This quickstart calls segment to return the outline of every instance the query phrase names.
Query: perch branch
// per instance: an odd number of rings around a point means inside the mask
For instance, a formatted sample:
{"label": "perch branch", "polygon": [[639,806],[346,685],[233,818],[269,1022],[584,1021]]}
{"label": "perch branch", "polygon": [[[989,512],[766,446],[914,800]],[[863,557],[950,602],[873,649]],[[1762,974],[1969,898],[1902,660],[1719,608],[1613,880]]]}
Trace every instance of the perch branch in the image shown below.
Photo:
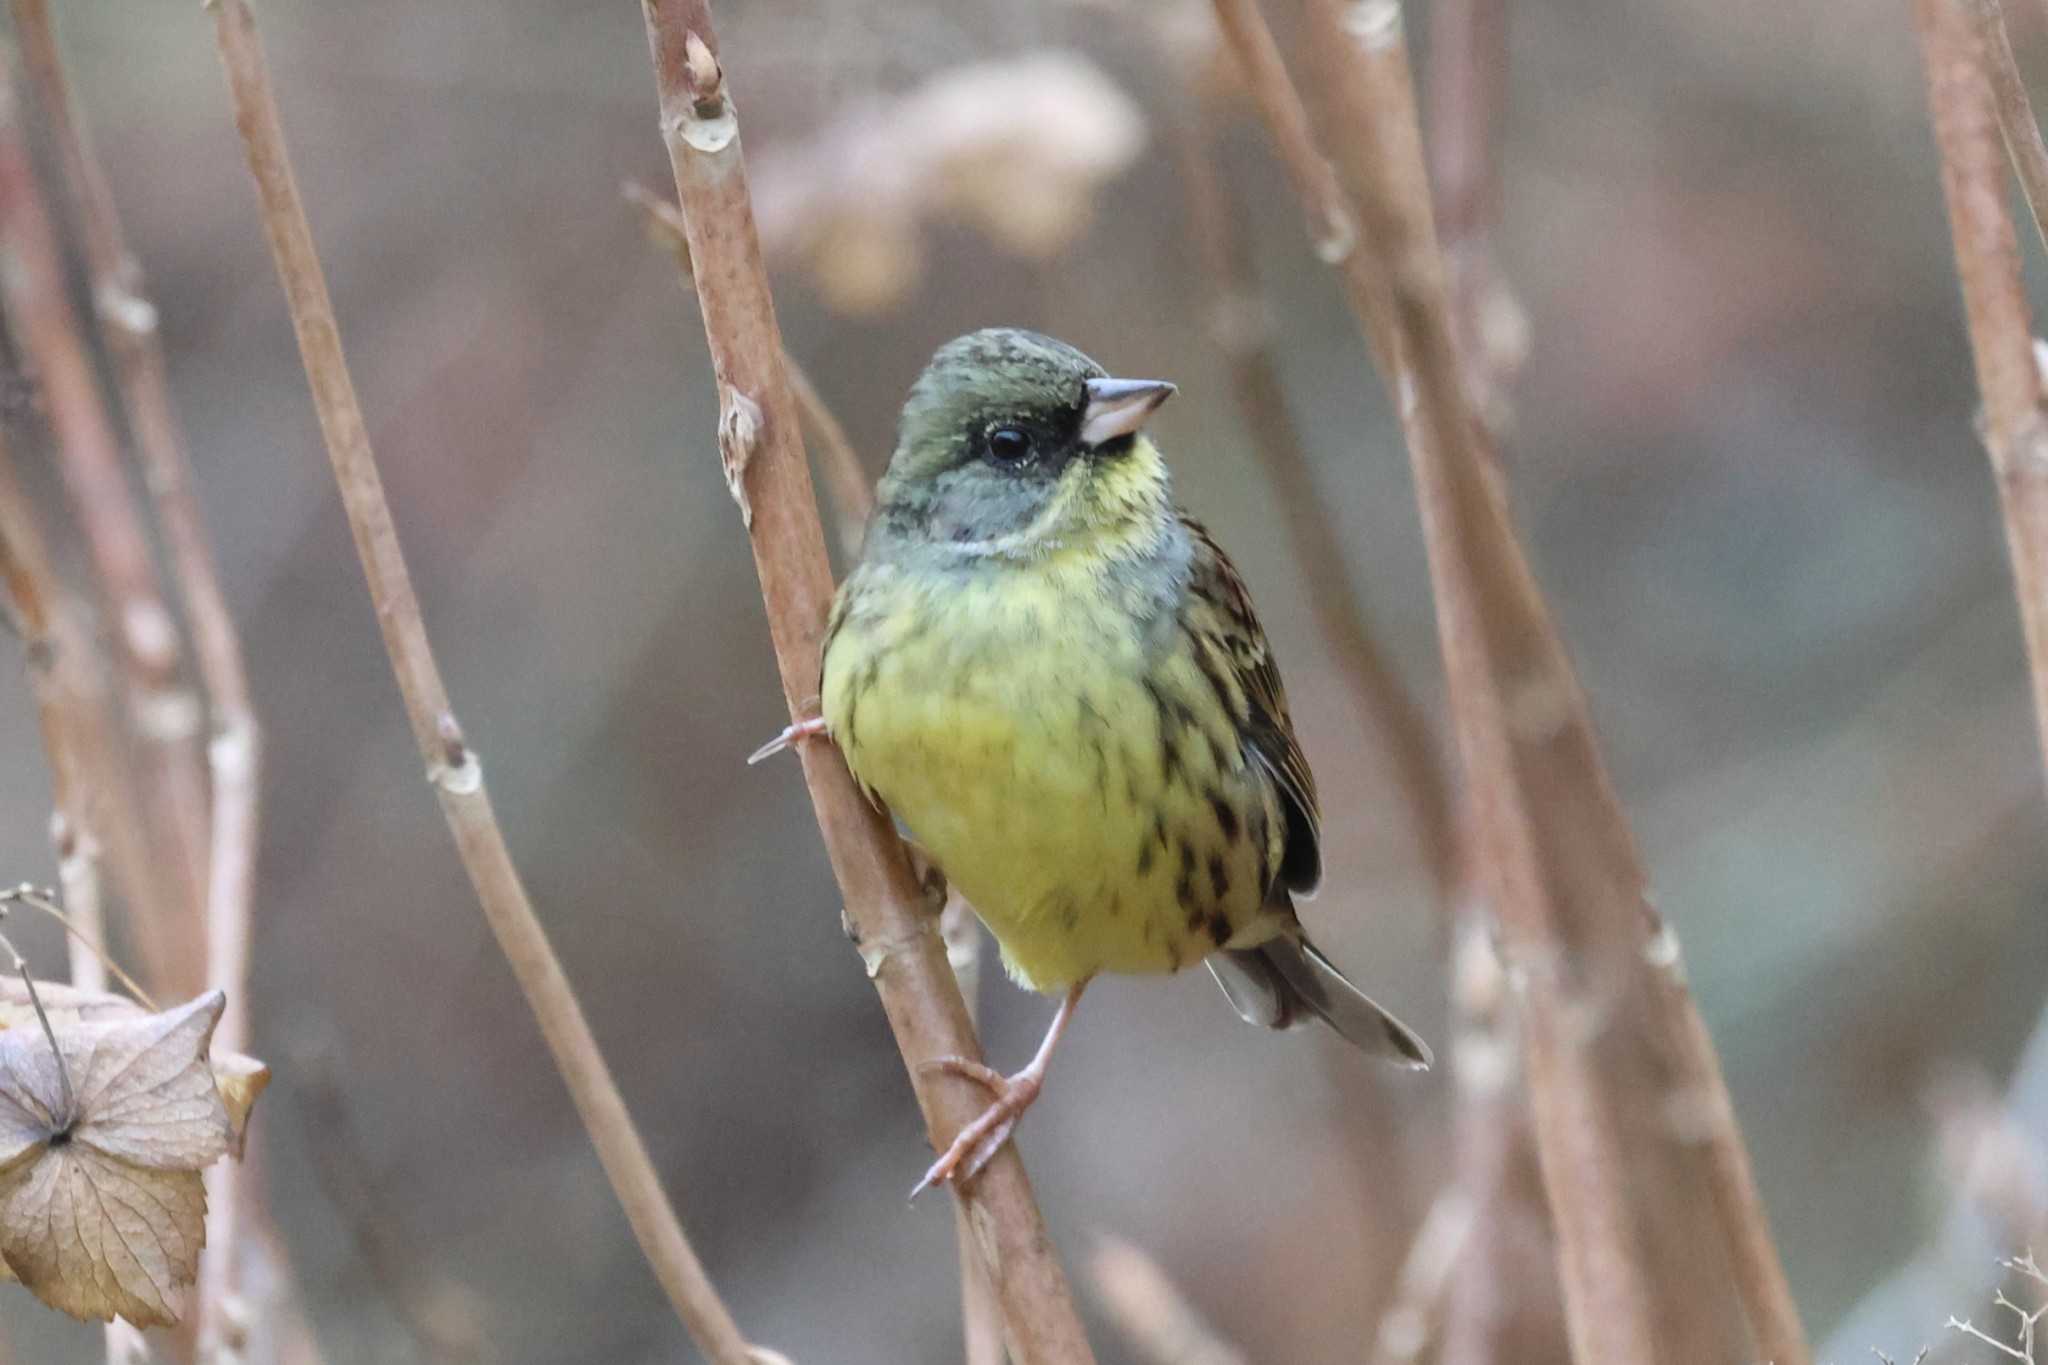
{"label": "perch branch", "polygon": [[236,118],[261,205],[263,223],[286,298],[341,498],[357,547],[380,628],[426,770],[482,909],[538,1023],[637,1240],[676,1312],[704,1353],[718,1365],[749,1365],[750,1349],[689,1244],[570,983],[527,896],[484,786],[479,755],[469,747],[452,711],[378,473],[314,244],[297,188],[253,17],[243,0],[218,0],[211,6]]}
{"label": "perch branch", "polygon": [[[1455,341],[1397,4],[1320,0],[1309,7],[1312,45],[1324,62],[1346,178],[1360,199],[1375,286],[1345,289],[1377,354],[1407,438],[1428,548],[1455,730],[1475,805],[1476,859],[1521,995],[1538,1148],[1559,1228],[1567,1315],[1577,1356],[1590,1360],[1771,1358],[1783,1365],[1803,1365],[1808,1355],[1760,1211],[1716,1063],[1680,975],[1675,940],[1650,907],[1633,843],[1603,768],[1577,681],[1509,521],[1485,429],[1472,410]],[[1284,69],[1275,56],[1245,63],[1276,142],[1296,140],[1307,119]],[[1275,49],[1251,0],[1215,0],[1241,52]],[[1309,199],[1311,222],[1323,221],[1327,206]],[[1286,158],[1321,157],[1311,144]]]}
{"label": "perch branch", "polygon": [[[102,336],[110,354],[168,553],[168,564],[190,622],[195,664],[211,710],[209,855],[205,905],[207,986],[222,991],[227,1004],[215,1029],[213,1045],[226,1052],[248,1052],[248,958],[260,787],[260,734],[252,707],[240,641],[225,599],[171,396],[154,307],[146,295],[140,264],[126,244],[117,209],[68,84],[47,0],[14,0],[13,11],[25,67],[81,220],[85,264]],[[235,1296],[238,1212],[245,1186],[240,1163],[223,1163],[210,1170],[206,1246],[198,1291],[200,1357],[239,1347],[227,1310]]]}
{"label": "perch branch", "polygon": [[[818,464],[830,492],[843,550],[850,555],[857,554],[874,502],[873,482],[844,429],[800,364],[784,349],[784,370],[802,422],[818,442]],[[1002,1323],[975,1245],[966,1207],[956,1201],[966,1365],[1002,1365]],[[647,236],[674,256],[683,286],[694,295],[695,285],[686,225],[681,209],[635,180],[621,186],[625,198],[642,210]],[[941,922],[942,936],[973,1024],[977,994],[980,939],[970,907],[956,895],[948,900]]]}
{"label": "perch branch", "polygon": [[136,740],[136,779],[148,858],[139,868],[118,864],[141,944],[160,985],[173,997],[195,993],[203,979],[205,881],[208,856],[204,775],[197,742],[197,706],[181,677],[179,628],[159,585],[149,536],[133,501],[120,446],[66,288],[63,256],[24,139],[9,72],[0,129],[0,246],[12,265],[0,277],[8,325],[33,370],[56,441],[63,480],[74,507],[104,607],[120,681],[118,691]]}
{"label": "perch branch", "polygon": [[2048,246],[2048,148],[2035,115],[2006,28],[2001,0],[1971,0],[1995,100],[1998,121],[2015,172],[2028,205],[2039,238]]}
{"label": "perch branch", "polygon": [[2039,739],[2048,755],[2048,417],[2043,417],[2042,382],[2020,270],[2016,230],[2009,213],[2001,158],[1998,104],[1989,70],[1994,65],[1984,29],[1963,7],[1967,0],[1915,0],[1914,15],[1925,66],[1929,102],[1982,408],[1980,431],[1996,477],[2028,658]]}
{"label": "perch branch", "polygon": [[[728,481],[749,531],[787,706],[794,718],[804,718],[814,702],[820,646],[833,586],[754,222],[737,125],[705,0],[648,0],[645,10],[663,129],[683,211],[700,304],[720,397],[719,445]],[[885,815],[862,795],[834,746],[809,742],[798,749],[804,775],[846,910],[905,1062],[935,1148],[942,1150],[986,1101],[976,1087],[927,1072],[923,1064],[947,1054],[978,1057],[978,1044],[929,904]],[[1017,1365],[1068,1365],[1093,1359],[1019,1155],[1006,1145],[979,1179],[959,1191],[1002,1312],[1009,1349]]]}

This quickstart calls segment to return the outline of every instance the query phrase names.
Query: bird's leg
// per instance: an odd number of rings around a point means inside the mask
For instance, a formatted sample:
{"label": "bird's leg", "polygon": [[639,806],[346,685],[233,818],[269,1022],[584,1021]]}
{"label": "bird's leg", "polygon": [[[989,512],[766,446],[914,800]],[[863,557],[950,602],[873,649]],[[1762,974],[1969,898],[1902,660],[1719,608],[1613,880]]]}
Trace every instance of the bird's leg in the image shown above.
{"label": "bird's leg", "polygon": [[824,717],[820,716],[793,723],[785,728],[775,737],[752,753],[746,762],[751,766],[794,746],[799,741],[829,735]]}
{"label": "bird's leg", "polygon": [[978,1117],[961,1130],[945,1152],[912,1191],[912,1198],[931,1186],[951,1180],[957,1183],[975,1178],[1008,1140],[1018,1120],[1040,1094],[1051,1056],[1071,1020],[1086,985],[1085,980],[1068,990],[1032,1060],[1019,1073],[1006,1077],[980,1062],[959,1056],[946,1056],[925,1062],[920,1069],[950,1073],[980,1083],[996,1098]]}

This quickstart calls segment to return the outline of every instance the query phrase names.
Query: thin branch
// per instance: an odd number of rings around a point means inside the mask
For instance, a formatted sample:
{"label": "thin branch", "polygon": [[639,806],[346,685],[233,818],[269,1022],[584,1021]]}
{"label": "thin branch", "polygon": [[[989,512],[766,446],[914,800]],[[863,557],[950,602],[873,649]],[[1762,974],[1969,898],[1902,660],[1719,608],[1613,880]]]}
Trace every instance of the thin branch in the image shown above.
{"label": "thin branch", "polygon": [[355,539],[373,606],[428,776],[487,920],[526,998],[643,1252],[682,1322],[715,1365],[749,1365],[750,1349],[688,1242],[573,990],[528,898],[489,800],[478,755],[463,738],[432,651],[341,346],[338,328],[286,149],[272,88],[252,15],[243,0],[215,0],[212,10],[236,118],[261,204],[263,223],[286,297],[345,512]]}
{"label": "thin branch", "polygon": [[1995,97],[1997,116],[2012,164],[2039,237],[2048,246],[2048,152],[2013,51],[2003,15],[2002,0],[1973,0],[1973,7]]}
{"label": "thin branch", "polygon": [[2048,421],[2042,407],[2042,382],[2020,270],[2016,232],[2008,210],[1996,98],[1989,71],[1994,63],[1983,26],[1973,22],[1965,0],[1915,0],[1914,14],[1925,65],[1930,107],[1983,411],[1980,430],[1997,481],[2030,670],[2039,742],[2048,758]]}
{"label": "thin branch", "polygon": [[845,431],[805,369],[791,357],[785,356],[785,370],[801,421],[818,447],[817,459],[829,491],[842,549],[850,556],[858,553],[874,503],[874,480]]}
{"label": "thin branch", "polygon": [[[856,555],[873,509],[874,483],[842,426],[797,360],[784,350],[784,370],[803,425],[818,442],[818,465],[830,493],[843,550]],[[955,1202],[959,1252],[966,1365],[1003,1365],[1001,1316],[978,1252],[965,1206]],[[674,256],[681,282],[694,296],[695,282],[685,219],[679,206],[631,179],[622,186],[623,196],[642,211],[647,236]],[[973,1025],[975,1020],[981,939],[970,907],[956,895],[949,898],[941,918],[941,933]]]}
{"label": "thin branch", "polygon": [[1141,1358],[1153,1365],[1247,1365],[1245,1355],[1217,1334],[1157,1263],[1138,1247],[1111,1236],[1100,1237],[1090,1266],[1096,1290],[1113,1319]]}
{"label": "thin branch", "polygon": [[[60,1083],[61,1107],[59,1113],[48,1116],[51,1127],[60,1130],[68,1128],[78,1117],[75,1094],[69,1072],[69,1068],[43,1005],[27,963],[4,934],[0,934],[0,946],[9,956],[12,968],[21,978],[34,1012],[50,1047]],[[0,905],[0,916],[5,916],[4,903]],[[0,895],[1,904],[12,896]]]}
{"label": "thin branch", "polygon": [[[195,661],[211,712],[209,849],[206,897],[206,985],[223,993],[227,1003],[214,1032],[214,1046],[229,1052],[249,1052],[248,987],[250,920],[258,830],[261,738],[251,701],[239,638],[227,606],[169,389],[155,308],[145,293],[140,263],[127,246],[116,207],[69,86],[46,0],[13,0],[13,15],[25,66],[81,222],[88,281],[168,552],[168,563],[190,623]],[[207,1172],[209,1191],[206,1245],[198,1292],[199,1349],[203,1360],[229,1342],[228,1306],[235,1292],[237,1210],[244,1194],[240,1164],[223,1162]]]}
{"label": "thin branch", "polygon": [[[874,504],[874,480],[841,424],[797,359],[785,351],[783,358],[786,375],[802,422],[818,445],[816,458],[834,509],[841,546],[850,555],[857,553]],[[695,290],[686,226],[681,209],[636,180],[622,185],[622,195],[642,211],[648,237],[675,257],[684,288]]]}
{"label": "thin branch", "polygon": [[1445,761],[1425,714],[1374,637],[1366,607],[1346,566],[1345,544],[1331,501],[1316,486],[1314,471],[1288,405],[1272,347],[1272,326],[1242,229],[1242,212],[1217,170],[1209,111],[1200,103],[1175,130],[1174,155],[1186,205],[1186,222],[1211,293],[1211,337],[1228,362],[1240,418],[1271,475],[1299,567],[1310,584],[1308,597],[1322,633],[1346,679],[1350,695],[1368,730],[1383,744],[1416,839],[1440,899],[1447,907],[1455,896],[1459,876],[1456,820]]}
{"label": "thin branch", "polygon": [[1496,437],[1506,430],[1511,412],[1510,390],[1528,353],[1528,323],[1495,258],[1491,235],[1500,200],[1498,140],[1505,107],[1507,75],[1507,8],[1503,0],[1433,0],[1431,11],[1428,147],[1437,218],[1449,280],[1454,330],[1473,401]]}
{"label": "thin branch", "polygon": [[[1324,60],[1346,178],[1360,199],[1374,282],[1360,288],[1353,265],[1343,277],[1401,417],[1417,482],[1456,731],[1476,806],[1476,856],[1521,995],[1539,1151],[1559,1228],[1567,1313],[1577,1356],[1591,1360],[1768,1358],[1789,1365],[1808,1360],[1711,1050],[1679,973],[1675,940],[1651,909],[1631,836],[1612,794],[1578,684],[1510,523],[1485,430],[1472,409],[1456,345],[1397,4],[1320,0],[1310,6],[1312,47]],[[1251,0],[1215,0],[1246,63],[1260,107],[1282,148],[1301,141],[1302,107]],[[1282,152],[1288,164],[1321,164],[1313,144]],[[1326,199],[1303,195],[1313,224],[1329,217]]]}
{"label": "thin branch", "polygon": [[[719,444],[727,480],[749,531],[787,705],[793,718],[806,716],[815,696],[820,643],[832,594],[832,580],[754,223],[736,116],[716,53],[716,37],[705,0],[648,0],[645,10],[665,138],[685,218],[698,293],[720,396]],[[802,769],[846,909],[846,916],[897,1039],[935,1148],[941,1151],[986,1102],[976,1086],[927,1072],[923,1064],[946,1054],[979,1057],[977,1041],[929,905],[884,814],[861,795],[836,748],[820,742],[800,745]],[[1084,1365],[1093,1358],[1016,1148],[1006,1145],[978,1180],[959,1191],[1002,1310],[1009,1348],[1016,1365]]]}
{"label": "thin branch", "polygon": [[205,974],[201,955],[207,860],[206,782],[197,744],[197,707],[180,674],[180,633],[158,582],[150,540],[133,500],[118,441],[66,289],[63,259],[14,106],[10,71],[0,119],[0,244],[12,266],[0,275],[0,297],[20,351],[31,365],[59,448],[61,471],[88,549],[118,663],[119,691],[137,742],[137,779],[149,859],[141,869],[120,867],[129,904],[136,912],[138,938],[165,993],[180,997],[197,992]]}

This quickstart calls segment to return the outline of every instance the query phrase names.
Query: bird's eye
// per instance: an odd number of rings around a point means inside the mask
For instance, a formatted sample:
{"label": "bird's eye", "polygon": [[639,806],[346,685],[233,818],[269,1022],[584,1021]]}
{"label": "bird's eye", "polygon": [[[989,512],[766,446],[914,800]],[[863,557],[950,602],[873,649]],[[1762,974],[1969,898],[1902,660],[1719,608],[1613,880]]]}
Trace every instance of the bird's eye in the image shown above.
{"label": "bird's eye", "polygon": [[997,461],[1016,462],[1031,453],[1032,445],[1030,435],[1018,427],[1005,425],[990,429],[986,439],[989,452]]}

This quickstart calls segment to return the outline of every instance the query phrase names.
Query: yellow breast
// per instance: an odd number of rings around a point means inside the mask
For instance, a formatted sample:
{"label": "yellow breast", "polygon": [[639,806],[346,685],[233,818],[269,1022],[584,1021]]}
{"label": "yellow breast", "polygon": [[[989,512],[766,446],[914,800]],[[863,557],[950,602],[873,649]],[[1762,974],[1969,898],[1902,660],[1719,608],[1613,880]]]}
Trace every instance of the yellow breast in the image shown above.
{"label": "yellow breast", "polygon": [[848,581],[824,669],[823,715],[856,776],[887,803],[993,930],[1013,975],[1032,988],[1053,992],[1099,971],[1150,973],[1175,971],[1223,945],[1244,946],[1269,938],[1282,921],[1265,910],[1265,892],[1280,857],[1281,819],[1267,780],[1248,756],[1180,631],[1169,626],[1145,641],[1111,594],[1082,567],[1050,561],[942,575],[867,564]]}

